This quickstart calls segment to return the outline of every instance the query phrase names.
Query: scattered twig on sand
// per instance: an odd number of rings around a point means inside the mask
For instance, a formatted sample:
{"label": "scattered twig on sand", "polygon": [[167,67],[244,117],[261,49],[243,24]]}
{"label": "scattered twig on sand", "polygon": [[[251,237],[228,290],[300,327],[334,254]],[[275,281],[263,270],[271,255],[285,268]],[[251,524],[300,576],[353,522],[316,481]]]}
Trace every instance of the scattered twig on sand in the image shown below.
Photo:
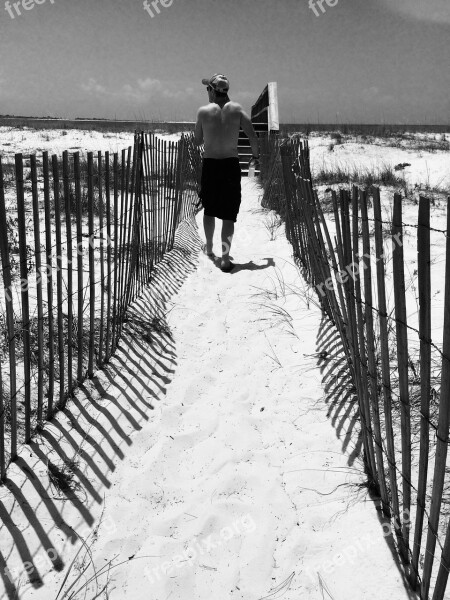
{"label": "scattered twig on sand", "polygon": [[295,572],[292,572],[287,579],[280,584],[276,587],[271,590],[268,595],[261,598],[258,600],[274,600],[280,598],[288,591],[295,576]]}
{"label": "scattered twig on sand", "polygon": [[282,368],[282,364],[275,352],[272,345],[267,337],[265,333],[264,334],[271,349],[273,354],[273,356],[269,354],[265,353],[264,354],[269,358],[274,361],[274,362],[277,366],[277,368]]}
{"label": "scattered twig on sand", "polygon": [[[78,536],[82,543],[82,544],[72,560],[55,599],[70,600],[76,597],[77,591],[70,593],[72,589],[81,579],[91,564],[92,564],[94,571],[94,578],[98,577],[97,576],[91,550],[92,543],[88,547],[87,541]],[[71,572],[75,567],[76,561],[83,548],[86,548],[86,554],[89,554],[90,561],[81,568],[79,573],[75,580],[70,585],[64,592],[63,589]],[[87,539],[95,534],[100,524],[98,526],[90,535]],[[81,562],[83,565],[85,558],[85,556]]]}
{"label": "scattered twig on sand", "polygon": [[[328,600],[326,599],[335,600],[335,598],[331,593],[322,577],[319,573],[317,573],[319,581],[320,588],[322,593],[322,596],[323,600]],[[327,596],[324,596],[326,592]]]}

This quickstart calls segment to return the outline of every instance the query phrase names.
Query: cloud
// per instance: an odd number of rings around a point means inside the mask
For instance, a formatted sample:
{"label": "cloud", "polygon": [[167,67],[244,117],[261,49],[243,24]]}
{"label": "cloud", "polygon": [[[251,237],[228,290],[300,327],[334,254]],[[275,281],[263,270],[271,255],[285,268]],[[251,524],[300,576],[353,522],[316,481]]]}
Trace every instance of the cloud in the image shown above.
{"label": "cloud", "polygon": [[371,87],[363,89],[361,93],[362,100],[367,103],[373,103],[378,105],[380,104],[384,104],[392,102],[395,98],[390,94],[384,93],[376,86],[371,86]]}
{"label": "cloud", "polygon": [[180,99],[193,94],[193,88],[188,86],[180,89],[174,89],[174,86],[156,79],[149,78],[143,79],[138,79],[135,84],[123,84],[119,89],[109,89],[103,85],[97,82],[96,78],[91,78],[86,82],[81,84],[81,88],[87,93],[101,97],[106,97],[118,99],[123,99],[137,103],[143,103],[153,99]]}
{"label": "cloud", "polygon": [[81,86],[83,90],[89,93],[97,94],[99,95],[108,93],[105,87],[97,83],[97,82],[94,78],[90,78],[87,83],[82,83]]}
{"label": "cloud", "polygon": [[406,16],[423,21],[427,21],[444,24],[450,24],[450,9],[449,0],[380,0],[392,10]]}

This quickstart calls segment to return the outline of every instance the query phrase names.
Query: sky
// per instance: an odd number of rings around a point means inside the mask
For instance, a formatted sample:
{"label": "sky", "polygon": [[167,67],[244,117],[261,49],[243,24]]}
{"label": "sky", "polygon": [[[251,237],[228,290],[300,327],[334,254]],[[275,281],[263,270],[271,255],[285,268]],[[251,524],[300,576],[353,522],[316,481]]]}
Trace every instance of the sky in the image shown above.
{"label": "sky", "polygon": [[241,103],[248,113],[267,82],[278,82],[280,118],[281,123],[355,123],[450,124],[450,0],[162,0],[145,10],[143,0],[25,0],[7,5],[0,0],[0,113],[31,116],[82,117],[157,120],[194,120],[199,106],[207,102],[207,93],[200,80],[220,71],[230,79],[230,97]]}

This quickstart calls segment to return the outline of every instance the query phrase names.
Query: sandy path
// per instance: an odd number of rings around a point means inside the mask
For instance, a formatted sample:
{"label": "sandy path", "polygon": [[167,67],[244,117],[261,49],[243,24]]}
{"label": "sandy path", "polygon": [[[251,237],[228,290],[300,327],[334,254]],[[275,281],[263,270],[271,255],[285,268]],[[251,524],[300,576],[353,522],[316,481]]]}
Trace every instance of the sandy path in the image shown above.
{"label": "sandy path", "polygon": [[[163,331],[158,342],[162,352],[147,354],[137,345],[124,346],[115,360],[119,368],[108,386],[108,397],[116,400],[118,418],[127,414],[128,430],[117,433],[118,427],[108,427],[123,450],[123,461],[115,457],[110,489],[106,491],[103,517],[109,525],[90,547],[97,570],[113,559],[126,563],[109,571],[109,600],[224,600],[228,599],[257,600],[261,598],[359,600],[385,599],[400,600],[408,597],[380,525],[376,509],[361,485],[364,479],[356,448],[358,435],[351,398],[338,396],[336,382],[347,383],[336,372],[331,359],[318,366],[317,353],[325,349],[332,358],[337,351],[334,333],[321,319],[320,311],[291,292],[305,287],[290,259],[290,248],[281,229],[273,242],[264,224],[268,218],[259,210],[258,190],[253,182],[244,181],[245,197],[232,250],[234,261],[239,265],[232,274],[222,274],[211,261],[201,255],[198,266],[163,309],[171,335]],[[49,575],[44,589],[30,591],[26,598],[53,598],[62,576]],[[139,399],[141,416],[139,427],[131,422]],[[282,321],[275,311],[282,307],[289,316]],[[327,395],[322,384],[324,376],[328,380]],[[167,293],[176,285],[167,280]],[[93,587],[86,598],[94,598]]]}

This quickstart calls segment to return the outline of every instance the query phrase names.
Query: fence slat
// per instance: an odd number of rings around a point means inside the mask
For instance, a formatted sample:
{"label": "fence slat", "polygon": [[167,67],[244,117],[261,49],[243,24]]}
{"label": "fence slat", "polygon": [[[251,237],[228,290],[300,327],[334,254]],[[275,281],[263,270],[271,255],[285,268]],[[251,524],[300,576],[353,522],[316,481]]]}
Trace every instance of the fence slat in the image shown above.
{"label": "fence slat", "polygon": [[399,543],[403,543],[402,537],[397,480],[396,475],[396,463],[394,439],[392,416],[392,400],[389,355],[389,342],[387,322],[387,310],[385,280],[385,271],[383,237],[380,196],[378,188],[374,188],[373,194],[375,226],[375,247],[377,263],[376,267],[377,277],[378,305],[378,319],[380,331],[380,346],[382,381],[382,387],[384,402],[385,432],[387,447],[387,456],[389,468],[389,478],[391,489],[391,498],[393,514],[394,527]]}
{"label": "fence slat", "polygon": [[94,373],[95,345],[95,311],[96,291],[95,268],[95,249],[94,226],[94,194],[93,171],[93,153],[89,152],[87,156],[88,158],[88,225],[89,247],[88,253],[89,255],[89,343],[88,369],[88,377],[92,377]]}
{"label": "fence slat", "polygon": [[151,183],[148,162],[148,158],[149,150],[147,144],[147,138],[146,134],[142,133],[141,143],[142,147],[142,165],[141,170],[143,207],[145,218],[145,238],[144,242],[145,246],[146,266],[147,266],[146,273],[147,281],[150,281],[151,275],[151,236],[152,232],[151,225]]}
{"label": "fence slat", "polygon": [[23,164],[23,158],[22,154],[16,154],[15,158],[17,201],[18,230],[19,240],[19,252],[21,287],[21,302],[22,306],[21,317],[21,333],[23,341],[24,383],[25,434],[25,441],[28,442],[31,437],[31,359],[30,336],[29,297],[28,268],[27,243],[25,215],[24,183]]}
{"label": "fence slat", "polygon": [[[6,464],[5,441],[5,409],[4,398],[3,379],[2,372],[3,370],[1,356],[0,358],[0,481],[4,481],[6,477]],[[4,179],[1,179],[0,185],[2,185]],[[0,169],[0,175],[2,175],[1,168]]]}
{"label": "fence slat", "polygon": [[119,264],[120,241],[119,237],[121,234],[119,231],[119,190],[119,168],[118,155],[116,152],[113,157],[113,191],[114,195],[113,199],[114,213],[114,266],[113,271],[114,275],[113,314],[112,345],[111,353],[113,353],[117,346],[118,340],[118,315],[119,305],[118,307],[120,277]]}
{"label": "fence slat", "polygon": [[186,152],[184,138],[178,144],[176,148],[176,155],[175,164],[176,174],[174,196],[174,200],[173,216],[171,224],[170,247],[172,249],[174,245],[176,230],[181,219],[181,214],[183,199],[183,177],[185,170]]}
{"label": "fence slat", "polygon": [[359,211],[358,206],[359,194],[357,186],[353,186],[352,193],[352,255],[355,301],[356,315],[355,313],[356,327],[355,337],[358,344],[358,353],[360,384],[362,399],[361,406],[363,413],[363,418],[364,434],[366,438],[366,447],[368,454],[368,464],[371,479],[376,486],[379,487],[377,473],[373,441],[373,437],[368,382],[368,376],[363,314],[360,277],[359,240]]}
{"label": "fence slat", "polygon": [[164,177],[164,163],[165,153],[163,154],[164,150],[163,143],[160,138],[155,137],[158,180],[157,195],[157,207],[156,211],[157,221],[157,238],[158,246],[157,263],[162,259],[163,250],[162,229],[161,224],[162,206],[161,195],[164,191],[164,183],[161,185],[161,181]]}
{"label": "fence slat", "polygon": [[[442,375],[441,386],[441,401],[447,411],[447,423],[449,419],[450,375],[450,244],[448,232],[450,231],[450,197],[447,198],[447,232],[446,255],[444,322],[443,328],[444,332]],[[441,560],[437,577],[433,596],[433,600],[443,600],[447,585],[450,568],[450,522],[448,522],[445,541],[441,556]],[[446,431],[448,437],[448,425]],[[448,447],[448,441],[445,446]]]}
{"label": "fence slat", "polygon": [[54,200],[55,228],[56,244],[56,269],[57,291],[57,316],[58,338],[58,354],[59,376],[59,395],[58,408],[63,408],[65,400],[65,361],[64,338],[63,302],[62,257],[61,222],[59,168],[58,157],[54,154],[52,157]]}
{"label": "fence slat", "polygon": [[52,252],[52,239],[50,195],[50,184],[49,167],[48,152],[43,152],[43,159],[44,200],[45,224],[46,254],[47,286],[47,305],[48,351],[49,355],[48,362],[48,380],[47,403],[47,411],[46,415],[47,421],[51,419],[53,415],[54,385],[54,323],[53,300],[53,275]]}
{"label": "fence slat", "polygon": [[345,268],[346,267],[343,255],[343,245],[338,205],[336,192],[333,189],[332,196],[333,210],[336,228],[336,253],[338,257],[339,269],[339,273],[341,274],[340,281],[343,293],[342,296],[343,303],[341,309],[343,313],[345,328],[347,339],[347,345],[350,351],[350,341],[348,336],[349,320],[346,291],[346,285],[344,279],[348,274]]}
{"label": "fence slat", "polygon": [[0,251],[1,255],[6,311],[6,320],[8,340],[9,368],[10,375],[9,388],[9,398],[11,437],[10,446],[11,452],[11,456],[15,456],[17,452],[17,389],[16,358],[16,346],[14,316],[14,309],[11,266],[11,262],[8,243],[7,218],[3,182],[3,170],[2,159],[0,155]]}
{"label": "fence slat", "polygon": [[[0,155],[0,253],[2,265],[3,281],[5,297],[6,317],[6,324],[8,340],[9,370],[9,393],[8,400],[9,404],[11,436],[10,446],[11,452],[11,456],[15,456],[17,452],[17,400],[16,377],[16,344],[14,326],[14,312],[11,265],[8,242],[7,227],[7,217],[4,192],[2,158]],[[5,426],[5,408],[6,410],[5,400],[6,396],[3,385],[1,415],[3,431]],[[2,461],[2,470],[0,476],[3,480],[6,473],[6,456]],[[3,433],[2,438],[3,456],[5,453],[5,442]]]}
{"label": "fence slat", "polygon": [[[444,486],[448,446],[450,418],[450,242],[447,234],[446,250],[445,285],[443,338],[443,350],[438,428],[436,438],[436,451],[434,469],[433,484],[428,522],[428,531],[423,571],[422,590],[422,596],[428,598],[436,544]],[[450,533],[448,528],[441,560],[441,565],[432,600],[440,600],[443,596],[448,575],[448,569],[450,565]],[[447,203],[447,232],[450,232],[450,198]]]}
{"label": "fence slat", "polygon": [[107,309],[106,324],[107,322],[105,349],[105,362],[109,362],[110,354],[111,328],[112,308],[112,268],[111,217],[110,177],[110,156],[108,151],[105,152],[105,184],[106,206],[106,225],[107,247],[107,282],[106,286],[107,290]]}
{"label": "fence slat", "polygon": [[316,197],[316,203],[322,228],[325,234],[328,248],[328,252],[331,258],[332,268],[337,286],[339,298],[339,303],[337,302],[337,298],[335,296],[335,310],[336,314],[335,319],[335,323],[339,330],[341,339],[342,347],[347,360],[350,360],[350,350],[346,333],[346,322],[344,314],[345,307],[345,303],[343,295],[343,284],[342,279],[339,275],[339,271],[336,260],[336,257],[332,243],[331,238],[319,200]]}
{"label": "fence slat", "polygon": [[372,459],[368,434],[370,430],[370,418],[367,414],[367,421],[364,403],[364,394],[361,379],[361,361],[358,337],[358,332],[356,314],[356,306],[354,262],[352,247],[352,234],[350,224],[350,217],[349,212],[350,198],[347,190],[341,190],[340,197],[343,251],[345,268],[349,276],[346,279],[345,287],[347,294],[348,325],[349,335],[353,360],[353,371],[354,375],[353,379],[359,408],[359,413],[363,428],[363,432],[364,458],[366,470],[370,473],[372,479],[375,479],[371,472],[371,465]]}
{"label": "fence slat", "polygon": [[393,280],[395,307],[397,364],[399,377],[399,393],[401,424],[402,462],[402,490],[403,494],[402,529],[402,535],[403,543],[400,548],[404,562],[409,564],[409,529],[411,505],[411,427],[409,394],[408,365],[409,356],[408,351],[407,318],[406,308],[404,262],[403,245],[402,210],[402,197],[395,193],[392,228],[393,252]]}
{"label": "fence slat", "polygon": [[103,218],[103,189],[102,185],[103,171],[102,153],[100,150],[97,155],[98,167],[98,174],[99,214],[99,227],[100,249],[100,325],[98,351],[98,364],[101,368],[103,364],[104,323],[105,309],[105,284],[104,261],[104,233],[103,229],[104,225]]}
{"label": "fence slat", "polygon": [[83,271],[84,267],[83,252],[82,207],[81,177],[80,170],[80,156],[77,151],[73,156],[74,162],[75,196],[76,208],[76,226],[77,248],[77,380],[79,384],[83,380],[84,364],[84,280]]}
{"label": "fence slat", "polygon": [[42,424],[43,406],[44,360],[44,327],[43,304],[42,275],[41,252],[40,229],[40,216],[38,186],[36,155],[30,155],[30,161],[32,188],[32,204],[34,228],[34,242],[36,285],[37,335],[37,360],[38,364],[37,383],[37,406],[36,411],[38,424]]}
{"label": "fence slat", "polygon": [[132,160],[131,151],[132,150],[129,146],[126,159],[125,186],[125,208],[122,219],[123,239],[123,244],[121,258],[122,267],[121,272],[122,285],[120,299],[120,334],[121,336],[126,310],[126,303],[125,299],[129,283],[128,278],[130,263],[130,253],[132,226],[134,214],[134,209],[133,196],[130,192],[130,186],[131,164]]}
{"label": "fence slat", "polygon": [[148,283],[151,279],[152,265],[152,235],[151,212],[151,184],[149,164],[149,150],[147,144],[147,136],[142,132],[141,144],[142,146],[142,165],[141,169],[142,173],[142,189],[143,207],[145,218],[145,238],[144,242],[146,261],[146,277]]}
{"label": "fence slat", "polygon": [[69,160],[68,151],[63,151],[63,182],[64,204],[65,216],[66,238],[67,270],[67,390],[69,394],[72,393],[73,385],[73,292],[73,242],[71,212],[71,200],[70,177]]}
{"label": "fence slat", "polygon": [[375,451],[380,489],[382,508],[384,515],[389,518],[391,515],[390,505],[388,496],[383,455],[383,448],[378,390],[378,375],[376,362],[374,321],[373,310],[372,278],[371,257],[372,253],[371,248],[368,218],[367,193],[363,190],[360,194],[362,225],[363,247],[364,285],[364,290],[366,337],[366,346],[368,361],[369,389],[372,411],[372,415],[374,431]]}
{"label": "fence slat", "polygon": [[414,541],[411,571],[411,581],[413,588],[417,589],[419,578],[419,564],[421,549],[426,501],[429,453],[429,429],[431,381],[431,295],[430,256],[430,204],[427,198],[420,197],[419,204],[418,231],[417,245],[418,253],[418,271],[419,315],[420,361],[421,403],[419,467]]}
{"label": "fence slat", "polygon": [[129,147],[126,160],[125,209],[123,216],[123,249],[121,257],[122,259],[122,286],[120,300],[120,335],[122,331],[126,309],[126,303],[125,299],[129,283],[128,276],[130,264],[130,252],[132,227],[134,214],[134,208],[133,197],[130,193],[130,185],[131,163],[132,159],[131,154],[131,147]]}

